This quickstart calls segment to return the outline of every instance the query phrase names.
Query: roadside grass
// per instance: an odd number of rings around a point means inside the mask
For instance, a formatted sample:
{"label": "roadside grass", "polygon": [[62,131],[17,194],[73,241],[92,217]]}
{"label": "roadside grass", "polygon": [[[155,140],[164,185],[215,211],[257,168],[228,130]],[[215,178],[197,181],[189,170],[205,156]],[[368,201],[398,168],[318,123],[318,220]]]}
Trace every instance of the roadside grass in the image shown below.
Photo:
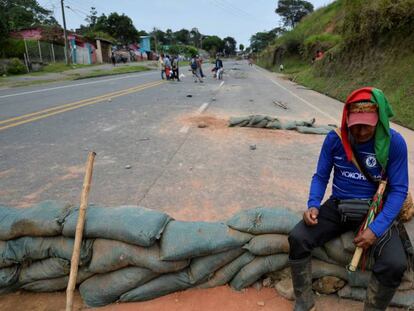
{"label": "roadside grass", "polygon": [[[291,80],[319,92],[344,102],[349,93],[358,88],[366,86],[372,86],[382,90],[388,99],[394,111],[395,117],[391,121],[414,130],[414,72],[411,65],[414,63],[414,54],[408,53],[397,58],[391,58],[391,55],[384,57],[393,60],[378,66],[378,62],[374,59],[366,63],[362,66],[356,69],[352,66],[345,70],[345,65],[340,63],[333,65],[328,72],[324,72],[322,64],[314,64],[316,65],[305,64],[301,61],[295,58],[285,59],[285,72]],[[278,68],[272,68],[273,71],[278,71]]]}
{"label": "roadside grass", "polygon": [[104,76],[115,75],[138,72],[147,71],[151,70],[152,69],[145,66],[136,65],[138,66],[134,66],[116,67],[109,70],[102,70],[98,69],[88,73],[82,74],[77,73],[75,74],[71,74],[71,76],[73,76],[75,80],[91,78]]}

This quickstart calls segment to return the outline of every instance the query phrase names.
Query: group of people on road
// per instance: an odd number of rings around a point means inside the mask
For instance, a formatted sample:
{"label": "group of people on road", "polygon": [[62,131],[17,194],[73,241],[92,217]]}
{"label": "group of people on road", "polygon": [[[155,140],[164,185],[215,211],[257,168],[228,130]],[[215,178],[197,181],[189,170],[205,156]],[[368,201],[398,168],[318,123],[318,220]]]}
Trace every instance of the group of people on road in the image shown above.
{"label": "group of people on road", "polygon": [[[158,61],[160,71],[161,71],[161,79],[174,80],[181,81],[179,74],[179,60],[178,56],[172,56],[161,54]],[[191,72],[195,82],[203,83],[203,79],[206,78],[202,68],[203,59],[198,55],[193,55],[189,62]],[[217,54],[212,72],[214,73],[214,78],[218,80],[223,80],[223,75],[224,69],[223,62]]]}
{"label": "group of people on road", "polygon": [[180,81],[179,70],[179,60],[178,56],[173,56],[161,54],[159,60],[159,67],[161,71],[161,78],[163,79]]}

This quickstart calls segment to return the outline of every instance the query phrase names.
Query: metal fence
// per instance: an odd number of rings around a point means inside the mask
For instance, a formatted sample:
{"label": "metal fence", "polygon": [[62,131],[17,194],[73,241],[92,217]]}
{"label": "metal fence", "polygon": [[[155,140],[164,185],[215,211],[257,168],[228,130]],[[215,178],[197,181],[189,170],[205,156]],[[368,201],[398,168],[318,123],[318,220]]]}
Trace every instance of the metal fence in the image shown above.
{"label": "metal fence", "polygon": [[65,46],[37,40],[24,40],[25,46],[26,55],[25,56],[28,63],[33,63],[37,62],[42,63],[49,63],[60,62],[65,61]]}

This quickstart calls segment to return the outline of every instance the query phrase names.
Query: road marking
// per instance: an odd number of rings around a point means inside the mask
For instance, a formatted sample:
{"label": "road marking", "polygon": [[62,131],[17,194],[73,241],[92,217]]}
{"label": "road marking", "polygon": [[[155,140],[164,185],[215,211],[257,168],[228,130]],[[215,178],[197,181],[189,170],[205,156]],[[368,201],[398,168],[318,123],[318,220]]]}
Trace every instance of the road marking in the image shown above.
{"label": "road marking", "polygon": [[196,115],[198,115],[205,111],[209,105],[209,103],[203,103],[205,104],[201,104],[203,105],[197,110]]}
{"label": "road marking", "polygon": [[219,86],[220,89],[224,84],[224,81],[222,81]]}
{"label": "road marking", "polygon": [[[194,115],[196,116],[201,114],[208,108],[209,104],[210,103],[203,103],[198,109],[195,113]],[[186,125],[181,128],[179,132],[182,133],[186,134],[189,131],[190,127],[191,126]]]}
{"label": "road marking", "polygon": [[151,82],[149,83],[130,88],[113,92],[82,100],[66,104],[64,104],[49,108],[35,112],[7,119],[0,121],[0,124],[9,123],[9,122],[18,120],[30,117],[36,115],[41,114],[55,110],[61,109],[69,106],[73,106],[87,102],[97,99],[101,99],[103,100],[111,97],[115,97],[120,94],[136,89],[138,89],[144,86],[149,85],[155,84],[158,85],[157,82]]}
{"label": "road marking", "polygon": [[119,77],[101,80],[82,83],[73,84],[69,85],[55,87],[38,90],[29,91],[18,93],[5,95],[1,95],[0,98],[4,98],[23,95],[38,93],[50,91],[60,89],[74,87],[93,84],[97,84],[99,83],[118,80],[125,79],[133,77],[138,77],[150,74],[152,74],[155,72],[150,72],[146,73],[142,73],[134,75],[130,75]]}
{"label": "road marking", "polygon": [[[277,82],[272,79],[274,78],[272,78],[267,75],[265,75],[271,82],[288,92],[292,95],[300,100],[307,105],[335,122],[338,122],[338,120],[327,113],[323,111],[314,105],[288,89]],[[261,71],[256,68],[255,69],[260,72]]]}
{"label": "road marking", "polygon": [[[29,117],[31,117],[22,121],[16,122],[0,127],[0,131],[13,127],[45,118],[58,114],[80,108],[86,106],[101,103],[106,100],[130,94],[136,92],[144,90],[148,88],[154,87],[164,83],[162,80],[157,82],[153,82],[131,88],[121,91],[110,93],[92,98],[72,103],[59,106],[33,113],[13,118],[7,120],[3,120],[2,123],[10,122]],[[41,114],[38,116],[32,117],[31,116]]]}

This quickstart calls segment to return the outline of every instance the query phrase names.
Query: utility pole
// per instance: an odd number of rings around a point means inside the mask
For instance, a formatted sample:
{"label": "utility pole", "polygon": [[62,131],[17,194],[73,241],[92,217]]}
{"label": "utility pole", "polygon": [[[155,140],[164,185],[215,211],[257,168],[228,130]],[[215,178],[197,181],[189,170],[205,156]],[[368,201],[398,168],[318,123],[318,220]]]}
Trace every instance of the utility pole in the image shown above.
{"label": "utility pole", "polygon": [[63,19],[64,32],[65,50],[65,61],[67,66],[70,62],[68,50],[68,41],[66,28],[66,24],[64,8],[64,4],[63,1],[65,0],[61,0],[62,17]]}

